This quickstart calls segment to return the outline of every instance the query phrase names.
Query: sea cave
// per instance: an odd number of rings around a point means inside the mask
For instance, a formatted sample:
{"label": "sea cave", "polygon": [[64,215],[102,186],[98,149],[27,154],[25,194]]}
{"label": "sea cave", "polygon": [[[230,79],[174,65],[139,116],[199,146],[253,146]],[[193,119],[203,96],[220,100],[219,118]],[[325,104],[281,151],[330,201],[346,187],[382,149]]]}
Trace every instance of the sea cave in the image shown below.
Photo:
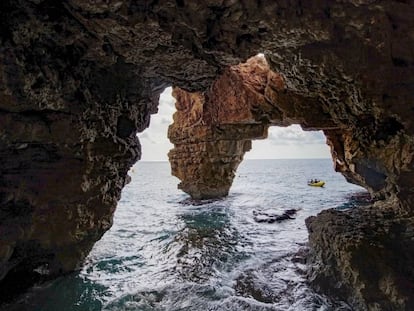
{"label": "sea cave", "polygon": [[5,0],[0,3],[0,173],[0,299],[5,301],[35,285],[79,269],[93,246],[112,225],[114,213],[123,188],[129,182],[128,169],[141,158],[141,146],[136,135],[148,127],[151,114],[156,113],[160,94],[168,86],[173,85],[177,111],[167,134],[174,147],[168,154],[173,174],[181,180],[180,188],[197,200],[227,196],[235,173],[252,140],[266,137],[268,127],[298,124],[305,130],[321,130],[325,134],[335,168],[349,182],[367,188],[374,202],[368,206],[346,212],[327,210],[305,220],[309,235],[308,280],[316,290],[345,300],[357,310],[414,310],[414,218],[413,214],[414,96],[414,4],[410,1],[363,0],[307,1],[153,1]]}

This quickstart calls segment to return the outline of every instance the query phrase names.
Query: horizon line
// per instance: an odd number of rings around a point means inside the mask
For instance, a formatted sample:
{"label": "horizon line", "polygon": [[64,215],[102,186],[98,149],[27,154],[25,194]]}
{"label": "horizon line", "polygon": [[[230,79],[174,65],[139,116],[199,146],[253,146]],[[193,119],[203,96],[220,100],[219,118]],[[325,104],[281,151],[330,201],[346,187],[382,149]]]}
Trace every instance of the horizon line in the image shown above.
{"label": "horizon line", "polygon": [[[329,159],[333,159],[330,157],[314,157],[310,158],[265,158],[243,159],[242,162],[244,161],[257,160],[314,160]],[[139,160],[135,163],[142,162],[169,162],[169,160]]]}

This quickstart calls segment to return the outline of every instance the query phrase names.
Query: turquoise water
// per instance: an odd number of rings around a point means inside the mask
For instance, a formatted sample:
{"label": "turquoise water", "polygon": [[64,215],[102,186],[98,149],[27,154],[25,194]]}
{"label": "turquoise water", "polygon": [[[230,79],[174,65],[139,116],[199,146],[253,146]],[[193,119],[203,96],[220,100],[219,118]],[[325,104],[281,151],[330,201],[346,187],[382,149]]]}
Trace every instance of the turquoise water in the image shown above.
{"label": "turquoise water", "polygon": [[[187,195],[176,189],[178,180],[171,176],[168,162],[140,162],[131,171],[132,181],[124,190],[115,215],[113,226],[94,247],[82,270],[32,290],[11,305],[7,306],[5,310],[67,311],[72,310],[152,310],[309,310],[350,310],[344,302],[330,300],[313,292],[305,282],[306,266],[303,259],[306,254],[307,233],[304,220],[324,209],[354,207],[353,196],[363,192],[362,188],[347,183],[341,175],[334,172],[330,159],[312,160],[248,160],[241,164],[229,196],[221,200],[192,204]],[[254,222],[253,211],[282,214],[286,209],[298,209],[295,219],[271,224]],[[308,187],[306,181],[311,178],[319,178],[327,182],[324,188]]]}

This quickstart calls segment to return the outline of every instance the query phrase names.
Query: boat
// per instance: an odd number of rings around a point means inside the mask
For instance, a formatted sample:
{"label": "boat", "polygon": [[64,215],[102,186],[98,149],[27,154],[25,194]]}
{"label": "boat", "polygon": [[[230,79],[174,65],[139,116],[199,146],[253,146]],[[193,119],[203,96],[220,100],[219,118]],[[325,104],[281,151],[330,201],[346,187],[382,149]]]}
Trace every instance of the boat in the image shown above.
{"label": "boat", "polygon": [[325,183],[324,181],[308,181],[308,185],[311,186],[318,187],[322,187],[326,184]]}

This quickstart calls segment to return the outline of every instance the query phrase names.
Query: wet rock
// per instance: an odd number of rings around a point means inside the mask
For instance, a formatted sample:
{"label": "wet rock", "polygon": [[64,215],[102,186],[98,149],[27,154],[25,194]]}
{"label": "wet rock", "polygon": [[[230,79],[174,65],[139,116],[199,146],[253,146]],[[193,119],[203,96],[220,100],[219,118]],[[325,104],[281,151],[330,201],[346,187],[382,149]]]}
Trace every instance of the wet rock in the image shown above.
{"label": "wet rock", "polygon": [[256,222],[261,223],[269,223],[282,222],[282,221],[294,219],[295,218],[291,217],[297,213],[298,209],[289,209],[280,214],[273,214],[262,212],[253,211],[254,219]]}
{"label": "wet rock", "polygon": [[246,297],[250,297],[258,301],[265,303],[273,303],[278,301],[281,299],[274,292],[273,290],[256,278],[253,272],[249,272],[247,275],[239,277],[236,281],[235,288],[237,296],[238,295]]}
{"label": "wet rock", "polygon": [[401,214],[392,209],[370,206],[343,211],[329,210],[321,212],[318,216],[309,218],[305,221],[309,231],[310,255],[311,268],[309,274],[309,279],[312,285],[321,292],[346,300],[351,303],[356,310],[414,310],[414,271],[411,264],[414,259],[414,217],[409,214]]}

